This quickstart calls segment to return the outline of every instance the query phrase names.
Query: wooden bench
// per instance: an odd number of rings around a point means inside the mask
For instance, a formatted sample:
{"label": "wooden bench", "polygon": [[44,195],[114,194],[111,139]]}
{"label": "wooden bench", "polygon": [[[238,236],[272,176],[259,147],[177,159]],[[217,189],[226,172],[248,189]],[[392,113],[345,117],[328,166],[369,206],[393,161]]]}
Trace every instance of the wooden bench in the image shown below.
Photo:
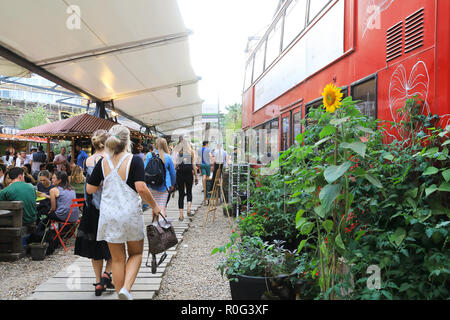
{"label": "wooden bench", "polygon": [[23,239],[27,233],[27,228],[22,225],[23,207],[22,201],[0,201],[0,261],[15,261],[25,256],[25,250],[23,246]]}
{"label": "wooden bench", "polygon": [[0,201],[0,227],[22,227],[23,211],[23,205],[22,201]]}

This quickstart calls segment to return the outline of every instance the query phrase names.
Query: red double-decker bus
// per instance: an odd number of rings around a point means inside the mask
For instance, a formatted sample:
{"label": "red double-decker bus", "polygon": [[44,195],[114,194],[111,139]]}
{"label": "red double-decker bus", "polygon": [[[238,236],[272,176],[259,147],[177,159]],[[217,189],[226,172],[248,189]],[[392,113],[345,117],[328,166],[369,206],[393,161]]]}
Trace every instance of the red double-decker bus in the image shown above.
{"label": "red double-decker bus", "polygon": [[[303,130],[301,122],[311,108],[322,104],[321,93],[326,84],[333,83],[342,89],[344,96],[351,95],[353,99],[363,101],[356,106],[366,115],[389,121],[400,121],[396,111],[405,104],[406,99],[416,96],[424,101],[423,112],[441,115],[440,125],[450,124],[450,105],[447,100],[450,95],[450,60],[450,0],[286,0],[275,15],[273,21],[249,57],[246,66],[242,104],[243,109],[242,128],[245,133],[245,148],[248,152],[253,146],[254,154],[245,160],[255,163],[268,151],[273,154],[286,149],[293,144],[296,135]],[[275,139],[265,132],[271,131],[277,133]]]}

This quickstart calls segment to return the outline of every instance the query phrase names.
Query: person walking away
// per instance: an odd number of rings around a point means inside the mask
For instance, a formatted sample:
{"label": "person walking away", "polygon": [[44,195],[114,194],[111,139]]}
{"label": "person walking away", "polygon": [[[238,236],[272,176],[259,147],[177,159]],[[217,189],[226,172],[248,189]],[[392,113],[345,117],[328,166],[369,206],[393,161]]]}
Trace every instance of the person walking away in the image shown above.
{"label": "person walking away", "polygon": [[56,166],[58,171],[62,171],[62,165],[67,163],[66,149],[65,147],[61,147],[60,149],[60,153],[59,154],[55,156],[55,158],[53,162]]}
{"label": "person walking away", "polygon": [[191,210],[192,200],[192,188],[195,177],[195,183],[198,184],[197,168],[194,164],[194,158],[195,154],[189,142],[181,136],[179,143],[175,146],[174,151],[175,164],[176,174],[176,180],[178,192],[179,192],[178,205],[180,213],[180,220],[183,220],[184,200],[185,194],[187,197],[187,215],[192,216]]}
{"label": "person walking away", "polygon": [[155,143],[156,152],[150,153],[148,152],[144,166],[145,168],[153,156],[158,156],[162,161],[166,170],[165,175],[165,182],[162,186],[158,187],[154,187],[150,186],[150,190],[153,197],[162,211],[165,217],[166,215],[166,206],[168,201],[169,193],[175,191],[176,178],[176,174],[174,164],[171,156],[169,151],[166,139],[162,138],[158,138]]}
{"label": "person walking away", "polygon": [[81,144],[79,142],[75,147],[78,154],[77,156],[76,165],[80,166],[84,171],[84,163],[87,158],[88,158],[88,154],[84,151]]}
{"label": "person walking away", "polygon": [[77,166],[74,167],[74,169],[69,177],[69,182],[72,187],[75,191],[77,199],[78,198],[84,198],[85,182],[85,175],[84,177],[83,171],[81,167],[77,165]]}
{"label": "person walking away", "polygon": [[211,151],[208,146],[209,142],[207,141],[203,141],[202,145],[204,146],[199,150],[198,157],[198,161],[202,161],[200,163],[200,169],[202,177],[202,181],[204,196],[204,205],[206,202],[207,190],[206,181],[210,176],[211,165],[210,160]]}
{"label": "person walking away", "polygon": [[[29,184],[24,181],[24,170],[19,167],[12,167],[8,172],[8,176],[10,180],[8,186],[0,191],[0,201],[23,201],[23,226],[27,227],[28,234],[35,228],[37,218],[36,197],[36,192],[33,186]],[[5,181],[7,178],[5,176]]]}
{"label": "person walking away", "polygon": [[[95,295],[100,296],[107,288],[114,289],[112,274],[112,264],[111,255],[106,241],[97,241],[97,233],[100,211],[99,213],[102,191],[101,186],[98,191],[92,194],[85,193],[85,205],[76,237],[75,244],[74,254],[91,259],[92,266],[96,277],[95,290]],[[86,181],[88,181],[98,161],[105,156],[104,152],[105,142],[108,136],[106,131],[101,129],[94,132],[91,141],[95,150],[94,154],[86,159]],[[105,269],[102,274],[104,259],[106,262]]]}
{"label": "person walking away", "polygon": [[[97,162],[87,182],[86,189],[86,194],[93,194],[100,190],[100,185],[103,181],[97,236],[97,241],[107,241],[112,259],[112,273],[114,277],[114,285],[119,299],[126,300],[132,300],[130,292],[141,265],[145,233],[145,229],[142,208],[142,199],[152,207],[154,215],[159,215],[160,209],[151,194],[145,183],[145,174],[143,162],[139,156],[130,154],[131,150],[130,131],[125,126],[115,125],[108,132],[109,136],[105,142],[105,157]],[[128,260],[126,260],[126,250],[128,254]]]}
{"label": "person walking away", "polygon": [[214,152],[214,168],[212,181],[215,181],[216,175],[217,172],[220,167],[221,170],[221,176],[223,173],[223,169],[227,167],[228,158],[228,154],[227,153],[224,149],[222,144],[218,143],[216,150]]}
{"label": "person walking away", "polygon": [[32,176],[37,176],[40,170],[40,165],[46,162],[46,156],[44,152],[43,151],[43,147],[41,144],[38,148],[38,151],[33,153],[32,158],[32,160],[30,161],[32,172],[31,171]]}

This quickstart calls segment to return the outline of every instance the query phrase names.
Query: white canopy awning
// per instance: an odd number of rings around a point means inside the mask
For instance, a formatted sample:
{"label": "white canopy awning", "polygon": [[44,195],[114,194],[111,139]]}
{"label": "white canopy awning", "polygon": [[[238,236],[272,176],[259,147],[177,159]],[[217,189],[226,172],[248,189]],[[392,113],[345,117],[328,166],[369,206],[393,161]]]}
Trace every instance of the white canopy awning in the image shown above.
{"label": "white canopy awning", "polygon": [[169,134],[175,129],[193,127],[194,119],[201,116],[202,101],[198,93],[198,78],[191,67],[188,39],[190,32],[185,28],[176,0],[38,0],[17,0],[15,1],[0,1],[0,55],[7,59],[0,59],[0,75],[11,76],[26,76],[26,68],[94,101],[112,101],[116,112],[147,126],[154,126],[163,133]]}

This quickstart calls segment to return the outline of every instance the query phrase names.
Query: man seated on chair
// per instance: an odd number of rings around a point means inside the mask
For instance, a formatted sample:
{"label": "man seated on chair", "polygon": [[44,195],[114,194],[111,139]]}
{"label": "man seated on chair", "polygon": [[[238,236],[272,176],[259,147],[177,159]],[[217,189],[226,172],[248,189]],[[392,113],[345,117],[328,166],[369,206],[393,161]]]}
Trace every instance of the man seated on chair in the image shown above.
{"label": "man seated on chair", "polygon": [[0,191],[0,201],[23,201],[23,226],[27,226],[30,231],[34,227],[37,219],[36,196],[36,192],[33,186],[29,184],[24,181],[24,170],[19,167],[12,167],[8,172],[8,177],[11,181],[7,187]]}
{"label": "man seated on chair", "polygon": [[50,196],[51,208],[48,214],[48,218],[61,222],[65,222],[70,215],[68,222],[71,223],[78,221],[79,213],[78,207],[73,207],[71,213],[71,208],[72,200],[76,199],[76,195],[75,190],[72,189],[68,181],[68,177],[66,173],[61,171],[53,173],[52,182],[54,187],[50,191]]}

